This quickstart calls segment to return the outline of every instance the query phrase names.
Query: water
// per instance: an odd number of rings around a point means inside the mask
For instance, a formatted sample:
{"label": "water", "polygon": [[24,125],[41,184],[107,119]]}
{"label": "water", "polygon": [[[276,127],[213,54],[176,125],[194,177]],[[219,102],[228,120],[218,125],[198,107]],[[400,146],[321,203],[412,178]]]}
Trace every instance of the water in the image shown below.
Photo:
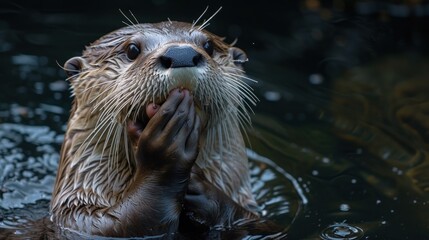
{"label": "water", "polygon": [[[394,4],[365,1],[306,1],[287,3],[284,7],[277,4],[254,5],[239,1],[209,6],[213,13],[222,4],[222,10],[207,29],[221,35],[231,42],[237,37],[239,47],[247,51],[250,60],[245,67],[250,76],[259,82],[253,86],[260,100],[253,116],[253,128],[248,130],[248,155],[250,159],[253,189],[263,208],[264,216],[282,224],[287,231],[289,239],[429,239],[429,156],[429,115],[428,52],[427,5],[423,0],[412,3],[398,1]],[[46,216],[71,100],[65,76],[60,66],[70,57],[78,55],[83,47],[107,32],[123,26],[123,18],[117,9],[131,9],[142,22],[154,22],[166,19],[192,21],[210,4],[198,2],[191,7],[174,2],[153,1],[139,8],[127,2],[113,6],[86,3],[88,8],[98,6],[97,11],[81,12],[78,4],[64,8],[59,2],[47,2],[24,6],[9,2],[0,9],[0,61],[1,65],[0,98],[0,229],[11,228],[29,220]]]}

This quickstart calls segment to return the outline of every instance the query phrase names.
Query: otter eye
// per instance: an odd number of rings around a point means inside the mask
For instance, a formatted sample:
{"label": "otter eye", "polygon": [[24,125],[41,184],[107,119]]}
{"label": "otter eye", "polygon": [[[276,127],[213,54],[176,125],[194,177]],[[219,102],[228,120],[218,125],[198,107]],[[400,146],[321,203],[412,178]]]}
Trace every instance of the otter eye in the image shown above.
{"label": "otter eye", "polygon": [[210,40],[208,40],[203,46],[204,50],[211,56],[213,53],[213,42]]}
{"label": "otter eye", "polygon": [[140,53],[140,51],[139,47],[135,44],[130,44],[127,49],[127,52],[126,52],[128,59],[133,60],[135,60]]}

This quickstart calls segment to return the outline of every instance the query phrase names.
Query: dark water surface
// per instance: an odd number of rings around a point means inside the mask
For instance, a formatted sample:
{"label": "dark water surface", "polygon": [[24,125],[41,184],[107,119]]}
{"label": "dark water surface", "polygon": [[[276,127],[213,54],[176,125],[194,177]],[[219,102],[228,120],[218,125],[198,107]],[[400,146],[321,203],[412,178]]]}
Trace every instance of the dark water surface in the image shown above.
{"label": "dark water surface", "polygon": [[429,62],[428,58],[429,26],[429,3],[425,1],[402,1],[386,2],[364,1],[293,1],[281,4],[275,2],[248,3],[244,1],[226,2],[190,1],[186,4],[175,1],[155,0],[144,4],[121,1],[111,6],[103,1],[84,2],[74,1],[33,1],[32,5],[3,1],[0,6],[0,229],[13,228],[30,219],[38,219],[48,214],[48,206],[55,177],[59,153],[71,103],[70,92],[61,67],[68,58],[79,55],[84,47],[104,34],[123,26],[124,17],[117,11],[131,9],[141,22],[154,22],[170,20],[193,21],[209,5],[210,15],[223,5],[222,11],[212,20],[208,30],[225,37],[230,42],[238,39],[237,46],[245,50],[250,60],[245,67],[249,76],[258,81],[253,87],[260,100],[253,115],[253,128],[249,129],[248,153],[251,163],[253,189],[266,217],[283,224],[288,233],[288,239],[429,239]]}

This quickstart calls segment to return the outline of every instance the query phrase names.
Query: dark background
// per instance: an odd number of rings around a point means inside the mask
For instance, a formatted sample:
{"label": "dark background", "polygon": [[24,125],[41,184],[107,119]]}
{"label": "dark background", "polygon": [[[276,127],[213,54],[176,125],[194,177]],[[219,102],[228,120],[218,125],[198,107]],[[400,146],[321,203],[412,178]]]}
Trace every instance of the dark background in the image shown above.
{"label": "dark background", "polygon": [[210,22],[208,30],[225,37],[227,42],[238,40],[237,45],[248,53],[250,60],[248,70],[251,75],[261,81],[271,82],[288,87],[308,87],[308,75],[316,73],[325,77],[321,87],[329,87],[331,80],[351,68],[364,65],[385,56],[394,54],[427,55],[429,34],[429,1],[347,1],[343,0],[321,1],[317,0],[279,1],[270,0],[262,1],[172,1],[164,0],[142,1],[29,1],[25,2],[4,0],[0,4],[0,29],[4,29],[2,38],[10,41],[0,49],[0,55],[15,52],[38,55],[49,54],[49,59],[55,59],[60,66],[69,58],[80,53],[84,47],[102,35],[125,25],[122,21],[127,21],[118,9],[125,12],[132,11],[140,22],[155,22],[168,20],[190,21],[197,19],[207,6],[208,10],[204,17],[207,18],[222,6],[222,10]]}
{"label": "dark background", "polygon": [[[404,83],[412,82],[407,77],[427,66],[426,62],[419,60],[427,58],[429,37],[429,1],[407,0],[386,1],[316,0],[282,1],[269,0],[261,1],[124,1],[22,1],[2,0],[0,6],[0,122],[11,122],[32,125],[47,125],[59,133],[64,131],[71,99],[61,67],[66,60],[81,53],[85,46],[107,33],[124,26],[127,21],[118,9],[128,13],[130,9],[140,22],[160,22],[168,19],[191,22],[199,17],[205,8],[210,7],[203,18],[208,18],[222,5],[222,10],[213,18],[206,29],[226,38],[227,42],[238,41],[236,45],[246,51],[250,60],[245,66],[247,73],[259,82],[255,90],[261,101],[255,109],[256,115],[267,112],[271,118],[279,120],[280,124],[272,126],[271,133],[280,135],[282,155],[269,148],[276,141],[268,141],[266,156],[278,160],[278,164],[295,177],[302,177],[306,183],[310,182],[308,196],[312,198],[293,225],[291,236],[308,236],[335,222],[347,218],[336,206],[348,202],[356,212],[349,212],[348,220],[364,224],[374,224],[376,230],[367,233],[370,238],[390,234],[390,239],[404,239],[411,236],[427,236],[427,193],[414,205],[414,184],[407,185],[408,176],[391,176],[395,158],[385,159],[380,156],[386,147],[395,151],[401,147],[410,152],[427,152],[427,145],[412,145],[402,129],[402,119],[391,119],[397,109],[394,101],[378,101],[395,93],[389,82],[382,79],[397,74],[397,64],[376,64],[386,59],[399,59],[408,65],[405,77],[399,76]],[[333,111],[356,121],[356,126],[371,126],[357,133],[350,131],[346,137],[363,136],[363,148],[354,142],[338,141],[331,129],[334,123],[320,117],[338,95],[351,99],[355,97],[367,107],[360,112],[360,105],[349,104]],[[366,89],[350,85],[351,91],[335,85],[344,75],[355,68],[363,68],[359,73]],[[419,84],[410,84],[417,90],[409,95],[418,94],[427,100],[426,72],[419,73]],[[317,160],[304,151],[288,152],[289,143],[301,150],[313,150],[323,156]],[[366,131],[386,142],[366,142]],[[332,160],[332,165],[321,163],[324,156]],[[350,79],[343,79],[346,87],[354,76],[352,72]],[[392,225],[376,225],[385,219]],[[426,187],[427,177],[421,177],[421,183]],[[377,77],[372,75],[372,66],[377,69]],[[323,174],[321,165],[328,169],[329,174]],[[350,179],[358,179],[360,184],[351,183]],[[375,205],[380,198],[384,206]],[[319,175],[313,176],[313,170],[317,170]],[[391,191],[400,198],[392,198]],[[364,112],[374,106],[376,110]],[[427,132],[423,126],[419,132]],[[366,113],[366,119],[360,119]]]}
{"label": "dark background", "polygon": [[[25,1],[13,1],[5,0],[0,3],[0,53],[6,60],[2,63],[0,88],[5,88],[16,91],[6,91],[0,95],[0,102],[16,102],[27,105],[29,99],[46,98],[42,101],[52,102],[52,97],[40,94],[32,95],[35,82],[42,80],[48,81],[66,79],[61,67],[68,59],[81,53],[85,46],[107,33],[124,26],[127,19],[120,13],[120,9],[129,16],[130,10],[140,22],[155,22],[173,20],[191,22],[199,17],[208,6],[208,10],[202,19],[206,19],[222,6],[221,11],[211,20],[207,30],[225,37],[227,42],[238,40],[236,45],[246,51],[250,60],[245,66],[248,75],[258,81],[257,91],[284,90],[285,101],[271,102],[267,105],[259,104],[256,110],[278,112],[278,109],[287,109],[289,113],[282,113],[280,119],[291,119],[290,114],[297,116],[306,115],[306,120],[317,118],[318,113],[308,113],[302,103],[310,99],[324,105],[332,88],[333,82],[349,70],[358,67],[364,67],[382,59],[393,56],[405,59],[419,57],[425,58],[428,53],[429,31],[429,1],[362,1],[340,0],[323,1],[315,0],[283,1],[268,0],[264,1],[172,1],[164,0],[142,1]],[[7,57],[19,55],[39,56],[36,66],[28,70],[28,65],[17,68]],[[59,103],[67,109],[70,105],[70,99],[64,96]],[[302,117],[293,117],[297,122],[301,123]],[[22,68],[32,74],[25,75]],[[314,85],[314,77],[320,81]],[[23,94],[27,94],[27,98],[18,97]],[[287,97],[294,94],[294,100]],[[47,72],[45,66],[50,68]]]}
{"label": "dark background", "polygon": [[[237,46],[246,51],[250,60],[246,68],[249,75],[259,81],[261,88],[272,84],[289,89],[295,89],[308,97],[313,96],[330,88],[333,80],[340,76],[346,71],[355,67],[364,66],[385,57],[393,55],[414,56],[426,56],[428,52],[429,28],[429,1],[362,1],[340,0],[323,1],[315,0],[283,1],[268,0],[264,1],[172,1],[164,0],[142,1],[48,1],[15,1],[3,0],[0,4],[0,54],[6,56],[19,54],[45,56],[49,66],[58,70],[68,58],[80,54],[84,47],[104,34],[124,26],[127,21],[118,9],[128,14],[131,10],[140,22],[157,22],[169,19],[190,22],[198,18],[207,6],[208,10],[203,19],[207,18],[222,6],[222,10],[209,22],[208,30],[225,37],[228,43],[238,39]],[[23,79],[18,71],[10,75],[8,63],[4,63],[0,73],[3,77],[0,86],[16,89],[29,82],[29,78]],[[324,80],[316,86],[308,80],[314,74]],[[14,92],[2,94],[0,100],[14,99]],[[291,104],[290,110],[302,107]],[[46,78],[42,72],[40,78]]]}

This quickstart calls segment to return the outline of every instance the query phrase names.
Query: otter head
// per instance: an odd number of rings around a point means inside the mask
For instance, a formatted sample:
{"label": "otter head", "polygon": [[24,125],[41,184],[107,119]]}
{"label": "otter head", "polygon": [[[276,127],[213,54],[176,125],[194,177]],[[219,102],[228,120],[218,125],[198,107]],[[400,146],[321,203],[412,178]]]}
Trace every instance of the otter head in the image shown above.
{"label": "otter head", "polygon": [[[85,49],[82,56],[70,59],[64,66],[69,77],[74,97],[74,101],[62,155],[69,167],[74,167],[76,171],[67,171],[71,178],[85,180],[83,185],[77,181],[69,186],[89,189],[78,195],[88,201],[99,199],[96,195],[105,194],[97,187],[112,188],[113,196],[120,196],[125,189],[106,185],[113,181],[118,186],[132,180],[135,158],[133,153],[137,143],[136,136],[144,129],[150,118],[146,111],[148,104],[162,105],[171,90],[178,88],[187,88],[192,94],[200,117],[204,126],[200,143],[200,151],[196,163],[201,167],[207,178],[238,202],[243,202],[240,196],[244,191],[249,193],[242,198],[251,199],[248,183],[247,161],[240,128],[244,123],[249,122],[248,107],[257,100],[248,85],[242,80],[246,78],[241,65],[248,59],[243,51],[224,42],[222,38],[191,24],[170,21],[153,24],[142,24],[126,27],[108,34],[93,43]],[[109,172],[108,179],[101,177],[100,171]]]}

